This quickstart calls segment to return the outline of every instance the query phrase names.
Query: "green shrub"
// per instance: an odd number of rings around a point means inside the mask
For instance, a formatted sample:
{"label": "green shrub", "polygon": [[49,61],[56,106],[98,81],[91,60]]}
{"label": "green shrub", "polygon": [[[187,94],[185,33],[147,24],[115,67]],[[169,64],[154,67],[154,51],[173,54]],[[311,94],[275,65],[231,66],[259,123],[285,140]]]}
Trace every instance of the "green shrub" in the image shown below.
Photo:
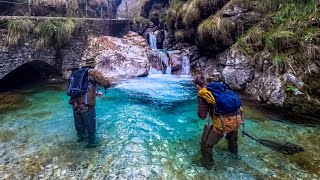
{"label": "green shrub", "polygon": [[237,44],[236,42],[236,47],[247,56],[250,57],[254,56],[256,53],[261,51],[264,49],[264,45],[263,43],[261,34],[265,33],[264,32],[260,27],[254,27],[250,29],[249,29],[247,33],[238,39]]}
{"label": "green shrub", "polygon": [[287,71],[288,67],[288,63],[289,61],[287,57],[285,56],[287,55],[281,54],[275,54],[273,57],[272,62],[275,67],[275,72],[280,74],[284,74]]}
{"label": "green shrub", "polygon": [[292,42],[293,38],[296,38],[296,34],[290,31],[288,31],[274,30],[274,31],[267,33],[264,38],[265,44],[265,46],[269,52],[273,52],[276,53],[281,52],[290,46],[291,42]]}

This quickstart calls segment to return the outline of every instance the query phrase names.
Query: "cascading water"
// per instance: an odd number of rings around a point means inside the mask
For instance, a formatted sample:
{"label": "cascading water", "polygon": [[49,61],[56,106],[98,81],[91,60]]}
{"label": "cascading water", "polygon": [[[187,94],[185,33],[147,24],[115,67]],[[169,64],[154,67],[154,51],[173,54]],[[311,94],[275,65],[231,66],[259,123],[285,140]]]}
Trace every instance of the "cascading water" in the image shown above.
{"label": "cascading water", "polygon": [[190,73],[190,60],[188,56],[187,55],[183,55],[182,58],[182,73],[180,74],[185,75],[189,75]]}
{"label": "cascading water", "polygon": [[153,49],[157,49],[157,41],[156,37],[154,33],[148,33],[149,43],[150,47]]}
{"label": "cascading water", "polygon": [[171,74],[171,65],[169,61],[168,55],[164,52],[160,50],[157,49],[157,41],[156,37],[154,33],[148,33],[149,40],[149,44],[152,49],[156,52],[159,62],[157,63],[156,64],[161,67],[161,70],[157,70],[157,68],[151,66],[150,69],[149,74]]}

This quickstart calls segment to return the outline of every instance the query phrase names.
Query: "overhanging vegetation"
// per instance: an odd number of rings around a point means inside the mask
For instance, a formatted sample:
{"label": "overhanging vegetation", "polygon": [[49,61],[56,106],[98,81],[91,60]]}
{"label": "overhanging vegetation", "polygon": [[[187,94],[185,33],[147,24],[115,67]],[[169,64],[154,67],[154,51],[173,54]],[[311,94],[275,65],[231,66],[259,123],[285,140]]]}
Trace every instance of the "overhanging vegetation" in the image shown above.
{"label": "overhanging vegetation", "polygon": [[78,22],[74,20],[69,19],[65,20],[45,20],[40,22],[36,24],[27,18],[23,20],[8,20],[8,32],[5,39],[7,46],[14,46],[18,45],[21,40],[31,33],[35,35],[37,39],[36,48],[39,49],[43,48],[43,47],[51,45],[58,49],[62,48],[66,43],[68,43],[73,33],[77,27]]}

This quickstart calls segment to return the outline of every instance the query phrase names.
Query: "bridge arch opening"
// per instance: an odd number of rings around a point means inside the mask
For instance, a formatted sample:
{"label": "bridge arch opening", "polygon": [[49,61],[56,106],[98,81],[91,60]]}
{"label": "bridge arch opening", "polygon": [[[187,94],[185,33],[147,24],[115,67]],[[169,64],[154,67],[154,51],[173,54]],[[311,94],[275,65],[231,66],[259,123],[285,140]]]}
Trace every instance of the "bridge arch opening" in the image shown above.
{"label": "bridge arch opening", "polygon": [[39,83],[39,82],[52,78],[60,77],[61,75],[54,67],[47,63],[43,61],[37,61],[32,61],[24,64],[15,69],[9,73],[1,79],[0,80],[0,91],[4,91],[21,88],[27,85]]}

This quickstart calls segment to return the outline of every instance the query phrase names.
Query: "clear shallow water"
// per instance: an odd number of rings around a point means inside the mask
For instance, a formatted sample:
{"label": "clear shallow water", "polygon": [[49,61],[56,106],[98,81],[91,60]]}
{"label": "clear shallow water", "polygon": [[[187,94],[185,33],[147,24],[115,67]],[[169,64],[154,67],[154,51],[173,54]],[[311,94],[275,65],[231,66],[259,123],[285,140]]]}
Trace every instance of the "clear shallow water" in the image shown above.
{"label": "clear shallow water", "polygon": [[16,179],[27,179],[33,177],[37,179],[55,179],[59,178],[64,179],[192,179],[306,179],[320,179],[320,157],[320,136],[319,127],[313,127],[280,122],[254,107],[245,105],[246,130],[256,137],[275,140],[287,141],[298,144],[305,148],[305,152],[292,156],[283,155],[270,150],[245,137],[239,139],[239,149],[243,159],[239,161],[231,159],[228,153],[226,141],[222,140],[215,148],[214,157],[218,169],[214,171],[205,170],[200,164],[201,158],[199,147],[199,141],[205,121],[198,119],[196,114],[197,106],[196,91],[191,80],[187,76],[181,77],[166,75],[153,75],[149,77],[125,81],[110,89],[108,94],[98,99],[96,108],[97,114],[97,131],[102,140],[102,145],[95,149],[84,149],[86,143],[75,143],[76,138],[71,107],[68,104],[68,98],[63,90],[47,87],[38,88],[34,90],[28,89],[23,92],[27,106],[18,110],[2,112],[0,116],[0,178],[9,177]]}

